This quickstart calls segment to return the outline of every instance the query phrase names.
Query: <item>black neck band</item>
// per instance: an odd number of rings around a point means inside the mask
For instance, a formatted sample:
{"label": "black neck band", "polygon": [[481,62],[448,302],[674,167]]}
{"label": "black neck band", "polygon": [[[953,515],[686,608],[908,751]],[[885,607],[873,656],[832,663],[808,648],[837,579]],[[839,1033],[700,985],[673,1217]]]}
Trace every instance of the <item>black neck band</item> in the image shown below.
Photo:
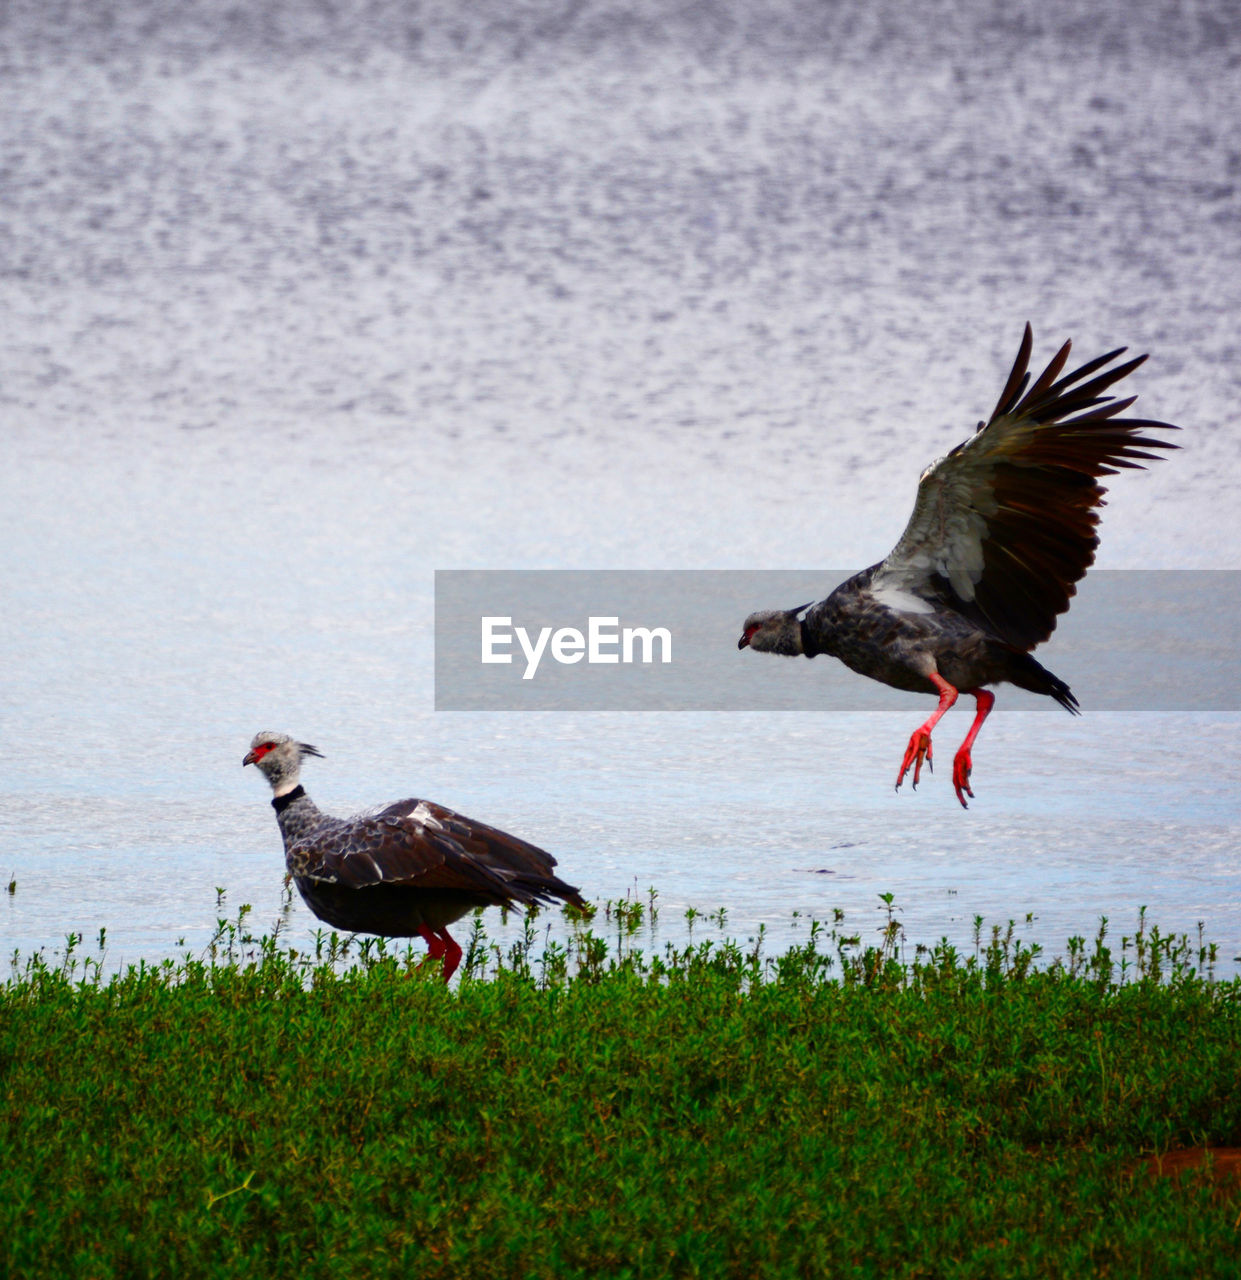
{"label": "black neck band", "polygon": [[299,785],[291,791],[283,795],[275,797],[271,802],[273,807],[277,814],[279,814],[292,803],[298,799],[302,798],[305,794],[303,787]]}
{"label": "black neck band", "polygon": [[802,647],[804,656],[811,658],[817,655],[819,651],[807,627],[805,620],[803,619],[799,622]]}

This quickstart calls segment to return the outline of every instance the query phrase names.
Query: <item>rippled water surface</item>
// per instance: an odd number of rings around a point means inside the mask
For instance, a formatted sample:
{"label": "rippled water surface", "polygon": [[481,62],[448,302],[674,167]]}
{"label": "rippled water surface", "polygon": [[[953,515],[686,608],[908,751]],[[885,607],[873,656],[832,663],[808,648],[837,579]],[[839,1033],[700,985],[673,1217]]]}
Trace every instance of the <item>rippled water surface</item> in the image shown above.
{"label": "rippled water surface", "polygon": [[[1079,718],[1000,703],[975,752],[977,803],[962,813],[945,772],[899,797],[890,788],[905,740],[930,705],[912,696],[904,712],[692,714],[434,713],[432,575],[437,568],[787,569],[871,562],[899,536],[920,470],[990,411],[1027,319],[1044,358],[1067,335],[1084,358],[1121,344],[1153,353],[1132,381],[1146,413],[1182,424],[1183,451],[1151,472],[1118,476],[1105,518],[1101,566],[1239,569],[1241,153],[1234,126],[1240,36],[1208,6],[1139,15],[1059,0],[1023,22],[980,0],[909,18],[898,4],[544,7],[354,4],[178,7],[120,0],[73,9],[17,4],[0,32],[3,208],[0,214],[0,524],[3,530],[0,819],[0,932],[11,953],[107,929],[110,964],[204,945],[217,918],[215,886],[274,921],[283,863],[264,785],[239,763],[255,729],[286,728],[324,750],[305,781],[323,807],[342,812],[411,794],[433,798],[545,844],[592,899],[658,887],[666,921],[690,903],[787,942],[794,911],[825,916],[837,905],[868,929],[879,891],[895,891],[911,939],[968,938],[973,916],[1025,919],[1021,935],[1056,949],[1104,915],[1129,932],[1141,903],[1164,928],[1204,928],[1230,962],[1241,950],[1236,714],[1095,712]],[[937,740],[945,766],[967,721],[959,709]],[[803,665],[806,682],[858,678],[822,662]]]}

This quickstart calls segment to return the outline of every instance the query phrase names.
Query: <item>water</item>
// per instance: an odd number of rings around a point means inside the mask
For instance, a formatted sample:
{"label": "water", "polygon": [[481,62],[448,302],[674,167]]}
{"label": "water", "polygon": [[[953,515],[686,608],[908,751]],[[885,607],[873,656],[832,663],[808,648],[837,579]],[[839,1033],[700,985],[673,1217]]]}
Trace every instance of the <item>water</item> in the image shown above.
{"label": "water", "polygon": [[[921,469],[990,410],[1028,318],[1043,358],[1069,334],[1083,358],[1122,343],[1154,354],[1134,379],[1144,412],[1184,424],[1183,452],[1151,472],[1118,477],[1106,516],[1101,566],[1237,569],[1241,158],[1233,133],[1240,38],[1219,5],[1137,14],[1063,0],[1024,20],[979,0],[928,16],[881,4],[570,8],[404,6],[198,5],[184,12],[132,1],[78,11],[14,5],[3,28],[0,419],[4,439],[0,817],[1,941],[22,953],[107,927],[110,965],[204,946],[217,916],[215,886],[267,923],[279,912],[281,857],[264,786],[239,762],[255,729],[286,728],[325,750],[305,781],[323,807],[342,812],[411,794],[428,796],[544,844],[592,899],[657,886],[666,922],[686,906],[725,907],[739,937],[766,923],[774,947],[797,935],[791,918],[843,908],[865,930],[881,891],[895,891],[912,939],[968,938],[973,916],[1024,920],[1022,936],[1057,948],[1105,914],[1129,932],[1143,903],[1163,928],[1196,929],[1241,955],[1235,713],[1093,713],[1079,719],[1000,703],[975,752],[977,803],[962,813],[943,771],[913,795],[890,790],[901,749],[930,704],[863,714],[434,714],[432,578],[436,568],[771,569],[870,563],[897,540]],[[938,741],[945,766],[965,721],[957,711]],[[799,673],[806,682],[855,678],[817,662]]]}

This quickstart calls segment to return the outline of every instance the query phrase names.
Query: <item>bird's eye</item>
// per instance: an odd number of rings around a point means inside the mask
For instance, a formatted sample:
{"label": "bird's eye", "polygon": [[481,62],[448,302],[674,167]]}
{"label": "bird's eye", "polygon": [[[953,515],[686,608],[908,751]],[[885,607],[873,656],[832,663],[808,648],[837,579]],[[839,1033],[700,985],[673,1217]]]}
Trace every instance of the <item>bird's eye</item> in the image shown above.
{"label": "bird's eye", "polygon": [[276,745],[274,742],[268,742],[263,744],[262,745],[262,749],[266,751],[274,750]]}

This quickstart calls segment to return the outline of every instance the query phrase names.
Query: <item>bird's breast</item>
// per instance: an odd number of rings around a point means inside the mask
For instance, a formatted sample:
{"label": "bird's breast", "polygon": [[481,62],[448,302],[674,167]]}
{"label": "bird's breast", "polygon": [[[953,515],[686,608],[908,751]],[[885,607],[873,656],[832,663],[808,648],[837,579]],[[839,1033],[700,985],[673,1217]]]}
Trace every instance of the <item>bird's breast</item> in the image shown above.
{"label": "bird's breast", "polygon": [[901,592],[874,592],[863,588],[835,594],[825,602],[817,622],[821,651],[830,653],[855,672],[904,691],[935,693],[927,672],[935,670],[956,685],[948,670],[965,682],[957,687],[970,687],[982,681],[987,636],[973,623],[950,610],[939,608],[918,596],[911,596],[918,607],[909,609],[900,607]]}

